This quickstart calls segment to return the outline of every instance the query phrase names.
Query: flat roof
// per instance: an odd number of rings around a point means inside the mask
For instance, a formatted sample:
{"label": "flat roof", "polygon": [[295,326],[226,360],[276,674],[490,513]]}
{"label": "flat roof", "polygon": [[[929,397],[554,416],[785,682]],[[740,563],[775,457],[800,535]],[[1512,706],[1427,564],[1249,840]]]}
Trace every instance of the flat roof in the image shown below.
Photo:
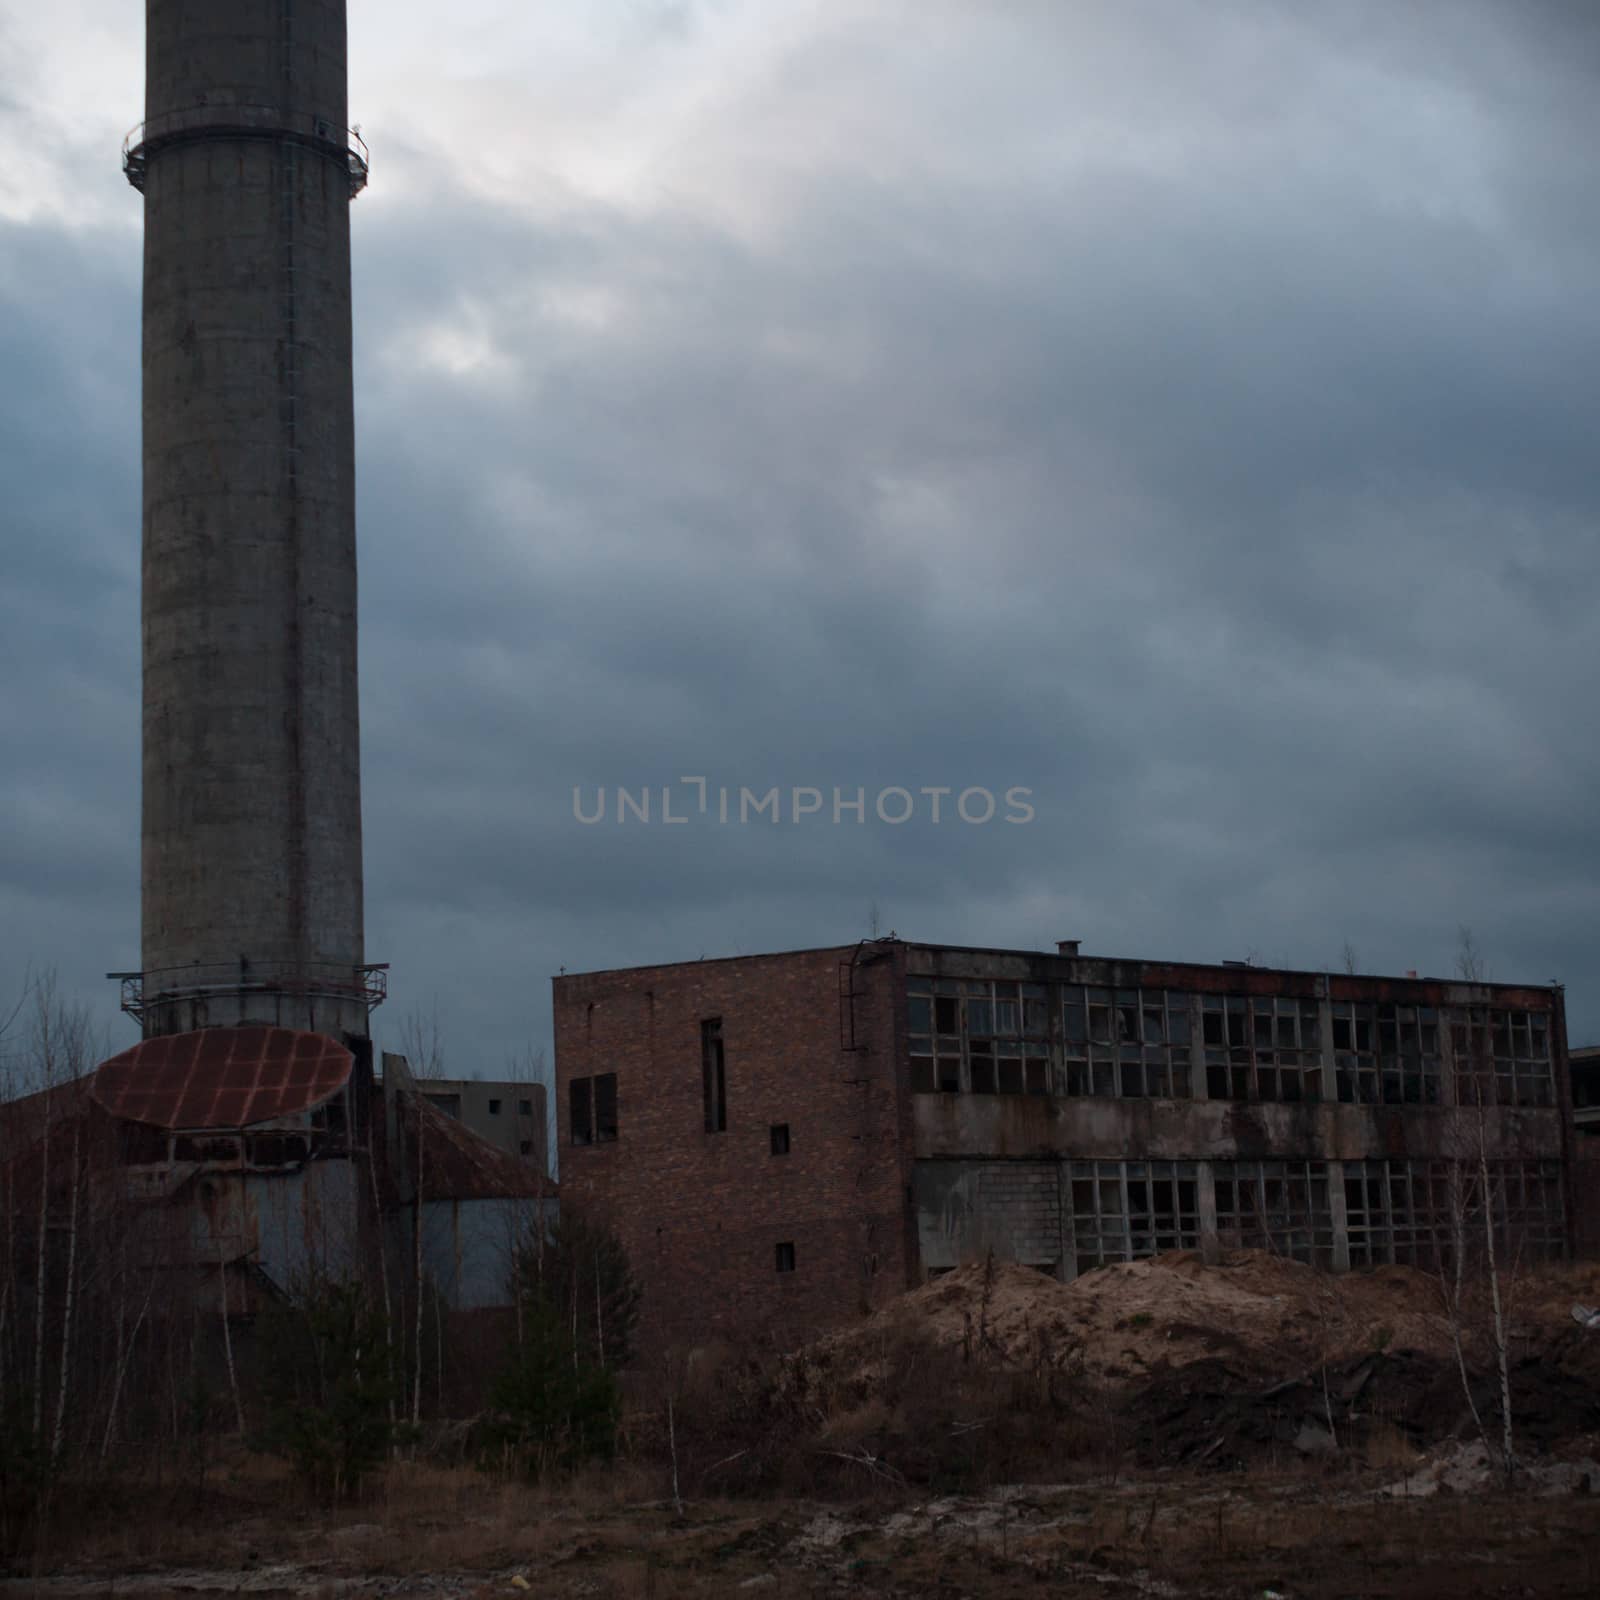
{"label": "flat roof", "polygon": [[[1149,956],[1115,956],[1085,952],[1070,957],[1052,949],[985,947],[886,937],[831,945],[664,962],[556,974],[551,978],[552,984],[571,979],[614,975],[623,973],[740,962],[778,960],[872,946],[1010,958],[1088,961],[1113,965],[1189,968],[1198,971],[1236,971],[1309,978],[1331,975],[1355,981],[1418,983],[1497,989],[1560,989],[1565,986],[1554,982],[1535,984],[1421,974],[1377,973],[1345,973],[1326,968],[1284,968],[1223,960],[1204,962]],[[1600,1052],[1600,1045],[1584,1048]]]}

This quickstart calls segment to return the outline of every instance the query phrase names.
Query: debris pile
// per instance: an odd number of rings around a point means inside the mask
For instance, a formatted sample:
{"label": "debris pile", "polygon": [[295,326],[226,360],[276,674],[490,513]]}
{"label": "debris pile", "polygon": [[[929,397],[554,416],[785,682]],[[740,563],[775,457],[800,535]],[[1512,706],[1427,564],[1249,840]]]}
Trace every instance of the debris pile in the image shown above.
{"label": "debris pile", "polygon": [[[1457,1361],[1458,1336],[1480,1416],[1499,1415],[1488,1320],[1475,1306],[1451,1318],[1438,1276],[1401,1265],[1335,1275],[1260,1251],[1235,1251],[1209,1263],[1192,1251],[1104,1267],[1064,1284],[1029,1268],[991,1260],[969,1264],[895,1299],[862,1324],[818,1341],[790,1358],[784,1382],[839,1414],[858,1414],[906,1368],[906,1350],[919,1347],[976,1370],[1069,1379],[1144,1464],[1238,1466],[1265,1451],[1313,1457],[1388,1435],[1413,1448],[1475,1432]],[[1573,1316],[1572,1306],[1600,1302],[1600,1266],[1547,1266],[1506,1276],[1513,1400],[1520,1443],[1546,1451],[1600,1433],[1600,1336]]]}

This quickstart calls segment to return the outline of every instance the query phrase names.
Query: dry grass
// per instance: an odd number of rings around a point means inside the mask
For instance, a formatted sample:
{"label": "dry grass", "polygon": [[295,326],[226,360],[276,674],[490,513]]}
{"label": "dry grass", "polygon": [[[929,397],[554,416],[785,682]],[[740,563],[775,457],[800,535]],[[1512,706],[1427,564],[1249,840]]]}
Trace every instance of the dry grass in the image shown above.
{"label": "dry grass", "polygon": [[1370,1428],[1364,1443],[1363,1454],[1365,1463],[1368,1467],[1398,1475],[1410,1471],[1421,1458],[1420,1453],[1401,1429],[1390,1423],[1380,1423]]}
{"label": "dry grass", "polygon": [[[911,1600],[942,1593],[990,1597],[1134,1593],[1150,1575],[1195,1595],[1257,1593],[1270,1587],[1304,1600],[1350,1594],[1419,1597],[1501,1592],[1591,1596],[1600,1590],[1592,1505],[1586,1499],[1491,1495],[1404,1501],[1374,1494],[1412,1454],[1401,1436],[1372,1440],[1385,1470],[1295,1465],[1222,1477],[1157,1474],[929,1501],[925,1493],[884,1491],[827,1506],[781,1496],[690,1500],[681,1520],[649,1474],[594,1472],[560,1485],[530,1486],[425,1462],[396,1462],[362,1502],[328,1513],[299,1514],[272,1493],[282,1485],[271,1466],[242,1457],[225,1468],[229,1485],[196,1502],[142,1502],[139,1516],[87,1519],[69,1557],[53,1561],[84,1576],[54,1590],[55,1600],[88,1594],[152,1568],[199,1567],[226,1575],[269,1563],[290,1565],[283,1588],[302,1600],[339,1585],[346,1596],[415,1575],[443,1597],[513,1595],[509,1579],[520,1573],[540,1600],[614,1596],[621,1600],[699,1600],[748,1591],[759,1600],[794,1600],[850,1587]],[[818,1540],[814,1530],[829,1522],[845,1536]]]}

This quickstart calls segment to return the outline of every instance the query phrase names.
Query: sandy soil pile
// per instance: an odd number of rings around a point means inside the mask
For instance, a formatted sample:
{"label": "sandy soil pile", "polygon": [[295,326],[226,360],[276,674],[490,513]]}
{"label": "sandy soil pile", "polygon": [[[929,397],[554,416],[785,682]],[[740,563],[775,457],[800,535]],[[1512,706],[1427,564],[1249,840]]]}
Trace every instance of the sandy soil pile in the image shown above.
{"label": "sandy soil pile", "polygon": [[[790,1382],[843,1411],[865,1407],[904,1366],[908,1345],[960,1351],[964,1370],[1077,1373],[1090,1392],[1103,1393],[1144,1456],[1164,1462],[1238,1463],[1260,1449],[1291,1448],[1312,1454],[1380,1425],[1397,1428],[1417,1444],[1460,1435],[1469,1420],[1438,1278],[1424,1271],[1394,1266],[1334,1275],[1258,1251],[1239,1251],[1208,1264],[1192,1251],[1102,1268],[1067,1285],[1012,1263],[973,1263],[895,1299],[866,1322],[811,1345],[791,1359]],[[1573,1304],[1600,1305],[1600,1265],[1548,1267],[1507,1276],[1514,1389],[1522,1436],[1541,1447],[1600,1430],[1600,1334],[1577,1327]],[[1498,1403],[1485,1318],[1473,1307],[1464,1328],[1476,1402],[1485,1415]]]}
{"label": "sandy soil pile", "polygon": [[1017,1365],[1031,1365],[1041,1354],[1078,1346],[1088,1375],[1105,1381],[1136,1379],[1158,1370],[1215,1357],[1268,1373],[1344,1359],[1375,1349],[1415,1350],[1442,1357],[1452,1348],[1436,1279],[1402,1266],[1336,1277],[1263,1252],[1239,1250],[1208,1266],[1195,1252],[1176,1252],[1148,1260],[1107,1266],[1066,1285],[1013,1263],[970,1264],[896,1299],[861,1326],[823,1341],[810,1352],[835,1369],[852,1354],[868,1361],[886,1336],[919,1334],[938,1343],[986,1349]]}

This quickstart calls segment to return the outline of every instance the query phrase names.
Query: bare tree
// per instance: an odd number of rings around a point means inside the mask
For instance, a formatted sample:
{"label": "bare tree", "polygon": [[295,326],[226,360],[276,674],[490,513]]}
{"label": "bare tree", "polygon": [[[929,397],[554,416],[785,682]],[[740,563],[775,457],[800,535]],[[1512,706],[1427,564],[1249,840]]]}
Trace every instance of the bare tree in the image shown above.
{"label": "bare tree", "polygon": [[[415,1159],[413,1209],[413,1287],[415,1300],[413,1326],[412,1424],[420,1423],[425,1285],[423,1240],[424,1126],[424,1100],[420,1087],[415,1090]],[[414,1079],[443,1077],[444,1055],[437,1007],[426,1015],[414,1008],[402,1022],[401,1043]]]}
{"label": "bare tree", "polygon": [[70,1373],[70,1360],[77,1281],[80,1200],[83,1176],[81,1168],[82,1116],[73,1116],[71,1157],[68,1172],[69,1200],[68,1247],[65,1279],[57,1390],[57,1403],[49,1456],[50,1463],[53,1469],[59,1461],[64,1435]]}
{"label": "bare tree", "polygon": [[43,1429],[45,1322],[48,1293],[48,1261],[47,1257],[50,1161],[50,1143],[57,1050],[53,1029],[53,992],[41,988],[36,991],[32,1057],[35,1070],[42,1075],[42,1128],[40,1151],[39,1201],[36,1222],[35,1324],[34,1329],[32,1408],[32,1434],[39,1441]]}
{"label": "bare tree", "polygon": [[376,1253],[382,1296],[386,1363],[385,1372],[388,1411],[391,1431],[396,1420],[396,1384],[393,1313],[388,1270],[388,1255],[384,1233],[382,1197],[379,1182],[374,1128],[377,1118],[369,1102],[366,1133],[367,1165],[372,1203],[372,1214],[377,1240]]}
{"label": "bare tree", "polygon": [[[1496,1226],[1505,1208],[1490,1158],[1489,1108],[1494,1096],[1495,1075],[1490,1021],[1469,998],[1464,1018],[1444,1031],[1445,1063],[1453,1101],[1446,1130],[1448,1223],[1451,1261],[1448,1277],[1441,1263],[1441,1285],[1461,1379],[1473,1418],[1489,1454],[1496,1454],[1471,1392],[1463,1336],[1470,1230],[1482,1221],[1482,1273],[1489,1299],[1488,1329],[1498,1383],[1501,1435],[1498,1452],[1508,1486],[1515,1476],[1514,1419],[1509,1373],[1509,1338],[1507,1298]],[[1464,983],[1485,983],[1488,964],[1468,925],[1459,927],[1455,970]]]}

